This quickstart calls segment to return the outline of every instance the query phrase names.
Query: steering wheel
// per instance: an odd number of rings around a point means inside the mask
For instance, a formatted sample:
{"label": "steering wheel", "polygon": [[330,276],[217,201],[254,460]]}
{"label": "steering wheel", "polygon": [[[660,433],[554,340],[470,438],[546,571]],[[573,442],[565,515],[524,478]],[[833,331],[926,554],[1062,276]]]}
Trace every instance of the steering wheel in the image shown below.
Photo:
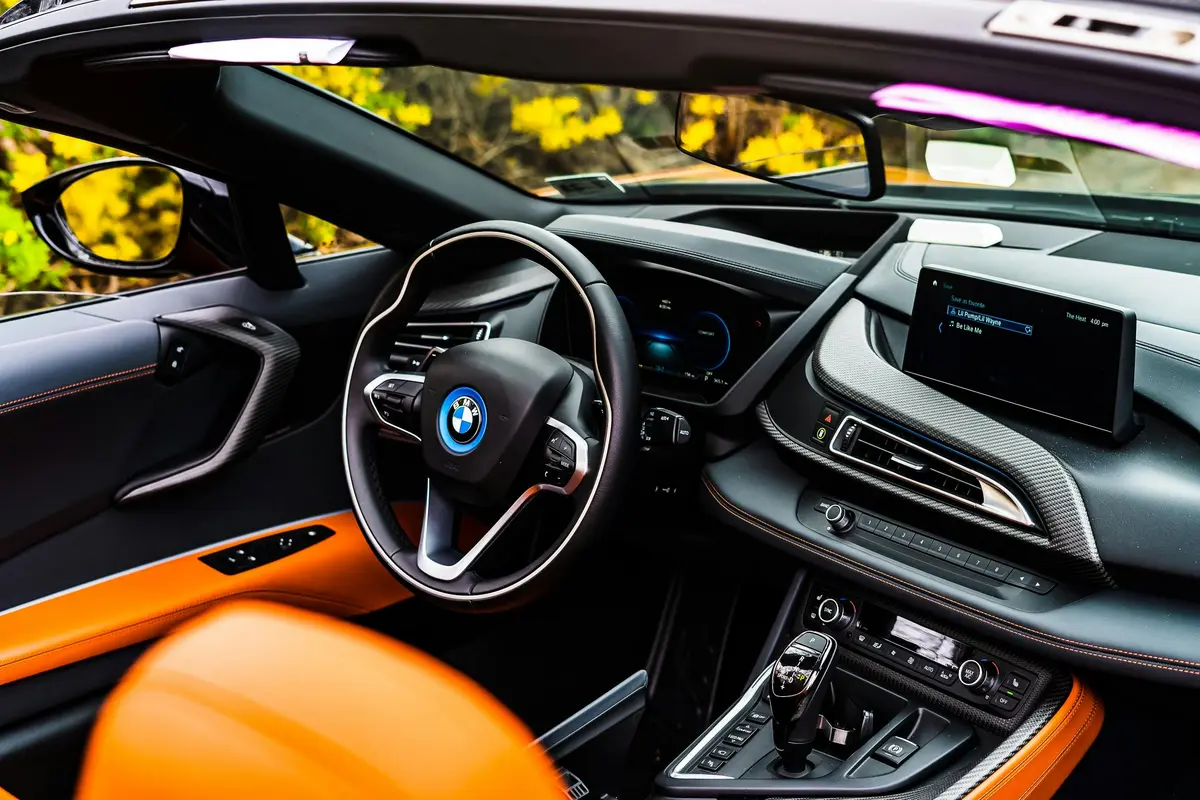
{"label": "steering wheel", "polygon": [[[385,566],[412,590],[459,609],[492,610],[518,605],[543,592],[598,532],[618,502],[637,447],[638,381],[636,354],[631,332],[615,295],[595,266],[569,242],[539,227],[511,221],[489,221],[456,228],[433,241],[381,292],[354,347],[343,402],[343,457],[354,513],[369,544]],[[579,299],[589,318],[593,342],[591,370],[531,341],[497,338],[459,344],[427,360],[425,372],[394,372],[387,367],[394,340],[414,318],[433,285],[471,260],[460,257],[484,246],[493,251],[513,250],[551,270]],[[570,505],[566,528],[532,562],[500,577],[475,571],[483,553],[505,547],[505,533],[523,508],[542,492],[567,497]],[[381,435],[418,442],[428,477],[422,530],[411,538],[403,529],[382,486],[376,458]],[[464,553],[455,548],[455,526],[464,513],[495,518],[480,539]]]}

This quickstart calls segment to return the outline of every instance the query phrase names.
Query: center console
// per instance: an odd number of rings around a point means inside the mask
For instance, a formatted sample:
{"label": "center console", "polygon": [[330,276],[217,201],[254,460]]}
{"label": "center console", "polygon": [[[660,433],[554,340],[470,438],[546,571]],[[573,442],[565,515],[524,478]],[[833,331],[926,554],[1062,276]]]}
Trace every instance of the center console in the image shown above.
{"label": "center console", "polygon": [[739,699],[657,777],[660,797],[792,797],[873,796],[908,790],[931,781],[962,774],[1005,743],[1040,706],[1055,677],[1049,668],[839,582],[815,579],[788,616],[772,660],[764,666]]}

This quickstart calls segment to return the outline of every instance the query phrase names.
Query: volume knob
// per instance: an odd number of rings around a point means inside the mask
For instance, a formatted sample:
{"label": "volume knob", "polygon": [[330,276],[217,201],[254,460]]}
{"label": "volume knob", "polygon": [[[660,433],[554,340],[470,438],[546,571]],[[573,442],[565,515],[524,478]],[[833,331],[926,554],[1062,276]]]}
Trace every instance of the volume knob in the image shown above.
{"label": "volume knob", "polygon": [[846,533],[853,529],[855,524],[855,516],[854,512],[836,503],[834,503],[827,508],[825,517],[831,529],[837,533]]}

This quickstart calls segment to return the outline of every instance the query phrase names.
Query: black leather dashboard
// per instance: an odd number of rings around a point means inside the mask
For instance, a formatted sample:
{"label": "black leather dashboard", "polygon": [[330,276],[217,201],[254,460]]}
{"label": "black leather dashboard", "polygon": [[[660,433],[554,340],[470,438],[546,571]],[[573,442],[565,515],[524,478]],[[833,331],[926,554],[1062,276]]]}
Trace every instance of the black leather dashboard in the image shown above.
{"label": "black leather dashboard", "polygon": [[1191,683],[1200,681],[1200,607],[1193,603],[1119,589],[1101,589],[1052,610],[1039,612],[1021,611],[863,548],[799,524],[795,510],[808,481],[767,442],[757,442],[724,460],[707,465],[704,478],[708,508],[737,529],[833,571],[843,577],[872,587],[908,603],[914,603],[1012,644],[1064,662],[1160,680]]}
{"label": "black leather dashboard", "polygon": [[[786,340],[787,351],[761,386],[754,441],[731,455],[709,461],[703,475],[705,506],[723,521],[786,551],[991,635],[1065,662],[1176,682],[1200,680],[1200,607],[1188,582],[1200,575],[1200,542],[1193,541],[1193,520],[1200,518],[1200,363],[1200,274],[1189,265],[1200,259],[1200,244],[1171,242],[1167,265],[1118,263],[1087,243],[1106,234],[1049,225],[995,221],[1004,233],[1000,247],[976,248],[904,241],[904,223],[895,226],[854,264],[746,234],[743,214],[723,232],[721,209],[692,209],[679,217],[707,224],[596,215],[564,217],[550,227],[578,243],[645,258],[796,303],[805,330]],[[992,407],[974,408],[900,373],[916,277],[923,264],[959,268],[1131,307],[1139,314],[1135,405],[1144,426],[1135,440],[1119,447],[1083,440]],[[1041,526],[1031,530],[931,498],[820,454],[809,441],[812,424],[801,391],[882,416],[945,444],[1014,480],[1036,507]],[[1006,556],[1066,582],[1039,605],[1011,604],[801,523],[796,514],[800,496],[813,481],[836,483],[843,496],[884,497],[894,512],[919,515],[934,530],[946,524],[952,540],[999,548]],[[762,230],[804,229],[806,213],[763,210]],[[1122,254],[1137,253],[1140,240],[1148,262],[1164,252],[1151,237],[1123,237]],[[708,410],[716,418],[743,412],[719,404]],[[811,229],[788,240],[820,237]]]}

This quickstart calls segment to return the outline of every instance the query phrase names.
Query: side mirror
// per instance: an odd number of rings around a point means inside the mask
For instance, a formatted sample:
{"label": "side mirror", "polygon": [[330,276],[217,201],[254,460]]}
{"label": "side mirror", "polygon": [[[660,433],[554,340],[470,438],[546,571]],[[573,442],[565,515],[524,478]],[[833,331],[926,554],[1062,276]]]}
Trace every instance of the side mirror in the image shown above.
{"label": "side mirror", "polygon": [[114,158],[67,168],[22,191],[21,201],[37,233],[61,259],[95,273],[129,276],[155,276],[181,274],[207,274],[240,267],[241,253],[226,185],[186,171],[174,169],[145,158]]}
{"label": "side mirror", "polygon": [[860,200],[878,199],[884,192],[886,184],[879,138],[871,118],[849,109],[825,110],[772,97],[753,95],[720,95],[683,93],[680,97],[676,123],[676,146],[694,158],[743,174],[823,195]]}

